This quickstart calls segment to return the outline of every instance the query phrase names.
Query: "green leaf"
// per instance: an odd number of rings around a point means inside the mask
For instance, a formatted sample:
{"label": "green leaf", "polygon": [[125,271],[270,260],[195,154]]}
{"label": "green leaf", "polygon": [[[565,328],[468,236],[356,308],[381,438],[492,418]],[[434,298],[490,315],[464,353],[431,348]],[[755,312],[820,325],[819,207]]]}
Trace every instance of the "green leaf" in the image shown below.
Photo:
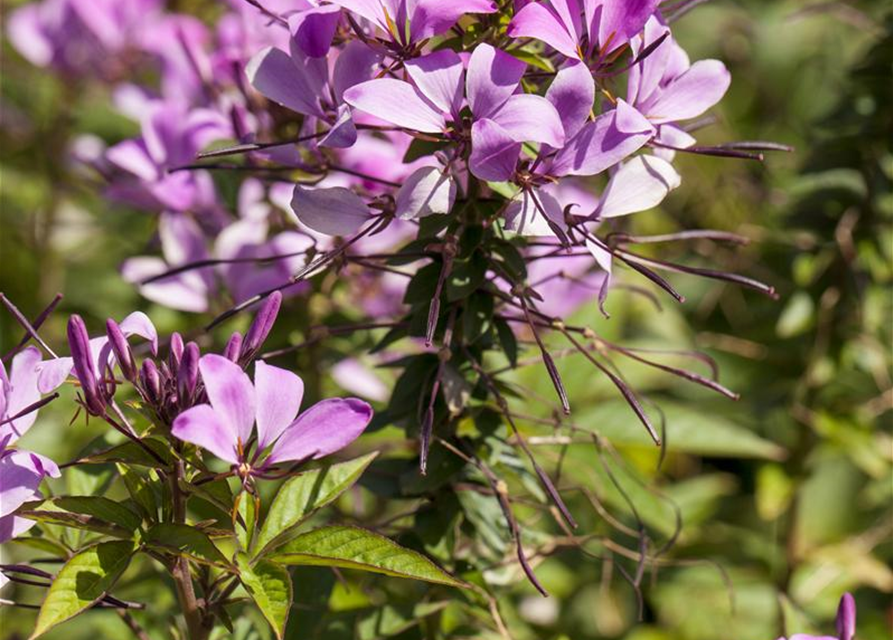
{"label": "green leaf", "polygon": [[132,532],[139,528],[142,520],[139,515],[124,505],[104,497],[90,496],[71,496],[55,498],[51,500],[54,505],[68,512],[92,516],[126,529]]}
{"label": "green leaf", "polygon": [[[666,444],[671,452],[683,452],[706,456],[779,459],[783,458],[785,453],[781,447],[756,435],[750,430],[716,413],[686,405],[660,400],[659,405],[666,419]],[[626,403],[618,400],[603,402],[591,410],[583,410],[577,415],[576,424],[585,429],[592,428],[615,445],[654,448],[654,444],[643,427],[638,423]]]}
{"label": "green leaf", "polygon": [[258,504],[255,497],[243,491],[237,498],[240,520],[237,525],[236,532],[242,549],[249,550],[253,538],[256,531]]}
{"label": "green leaf", "polygon": [[119,538],[130,539],[134,530],[123,527],[91,514],[84,513],[70,512],[55,504],[52,499],[36,503],[27,503],[17,511],[16,515],[42,523],[56,525],[82,531],[91,531]]}
{"label": "green leaf", "polygon": [[150,522],[157,520],[158,514],[158,502],[156,494],[154,490],[147,480],[140,475],[137,471],[132,468],[122,464],[118,464],[117,469],[133,502],[137,505],[143,516],[143,518]]}
{"label": "green leaf", "polygon": [[[158,467],[160,463],[142,447],[131,440],[126,443],[93,453],[81,458],[79,462],[90,464],[99,464],[116,462],[121,463],[152,467]],[[168,466],[174,461],[167,444],[163,440],[153,437],[146,437],[141,440],[146,445],[163,459]]]}
{"label": "green leaf", "polygon": [[408,284],[404,295],[403,302],[408,305],[419,304],[428,304],[434,296],[440,274],[442,263],[439,261],[435,261],[419,269],[411,279]]}
{"label": "green leaf", "polygon": [[252,566],[244,553],[238,553],[237,560],[240,579],[243,585],[273,629],[278,639],[283,637],[293,599],[293,586],[287,569],[274,563],[262,560]]}
{"label": "green leaf", "polygon": [[134,543],[127,541],[115,541],[102,543],[82,550],[70,559],[58,573],[48,591],[40,610],[32,639],[39,637],[55,626],[70,619],[90,607],[106,594],[117,581],[128,566],[135,549]]}
{"label": "green leaf", "polygon": [[415,551],[402,547],[393,541],[374,532],[351,526],[327,526],[299,535],[277,550],[269,559],[280,564],[293,565],[330,566],[374,572],[390,576],[419,580],[458,587],[466,587],[464,583],[451,576],[427,558]]}
{"label": "green leaf", "polygon": [[456,261],[453,267],[446,284],[447,299],[452,302],[465,298],[473,293],[485,282],[488,263],[481,253],[475,252],[468,261]]}
{"label": "green leaf", "polygon": [[197,528],[185,524],[161,523],[150,528],[142,537],[143,543],[165,552],[183,554],[197,562],[226,567],[231,565],[206,534]]}
{"label": "green leaf", "polygon": [[283,484],[275,497],[255,543],[255,557],[262,555],[286,541],[292,530],[313,512],[330,503],[356,482],[364,471],[376,456],[377,451],[360,458],[307,471],[292,478]]}
{"label": "green leaf", "polygon": [[500,318],[493,318],[493,324],[497,331],[499,342],[512,368],[517,367],[518,349],[518,343],[515,335],[511,328],[505,320]]}

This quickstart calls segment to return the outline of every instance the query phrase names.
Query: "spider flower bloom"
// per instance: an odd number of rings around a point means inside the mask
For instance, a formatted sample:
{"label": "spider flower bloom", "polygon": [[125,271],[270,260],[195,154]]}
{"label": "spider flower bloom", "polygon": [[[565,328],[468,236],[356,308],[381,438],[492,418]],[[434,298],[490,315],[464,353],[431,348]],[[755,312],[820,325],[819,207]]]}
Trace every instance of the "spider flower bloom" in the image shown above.
{"label": "spider flower bloom", "polygon": [[192,163],[198,151],[213,141],[232,137],[231,125],[225,116],[208,109],[194,109],[187,112],[182,106],[173,103],[157,102],[150,106],[141,123],[142,134],[139,138],[126,140],[111,147],[106,151],[105,158],[119,172],[113,178],[107,194],[113,199],[153,211],[164,209],[175,211],[211,208],[215,200],[214,184],[206,172],[186,171],[168,172],[174,168]]}
{"label": "spider flower bloom", "polygon": [[60,472],[56,464],[47,458],[29,451],[6,448],[6,442],[0,445],[0,544],[24,533],[37,523],[13,514],[25,502],[42,499],[39,487],[44,477],[48,476],[56,478],[60,476]]}
{"label": "spider flower bloom", "polygon": [[[657,127],[656,141],[674,147],[684,148],[694,144],[695,139],[676,124],[700,116],[720,101],[730,86],[731,76],[722,61],[710,59],[697,61],[692,64],[684,50],[670,37],[666,37],[650,54],[631,68],[628,75],[627,101]],[[634,38],[630,44],[635,56],[669,34],[669,29],[653,16],[647,23],[641,37]]]}
{"label": "spider flower bloom", "polygon": [[40,400],[41,392],[38,386],[40,358],[40,353],[36,347],[28,347],[14,357],[9,375],[0,361],[0,543],[22,534],[33,526],[35,522],[13,515],[14,511],[25,502],[42,498],[38,488],[44,476],[59,477],[59,468],[49,459],[32,452],[10,448],[34,423],[37,413],[34,405]]}
{"label": "spider flower bloom", "polygon": [[618,49],[640,31],[648,19],[656,10],[659,0],[549,0],[542,2],[531,2],[518,11],[508,26],[508,35],[515,38],[529,37],[543,41],[570,59],[588,60],[596,53],[604,55]]}
{"label": "spider flower bloom", "polygon": [[516,92],[526,68],[526,63],[487,44],[479,44],[471,54],[466,72],[459,54],[445,49],[405,63],[406,69],[414,84],[390,78],[374,79],[355,86],[345,92],[344,99],[351,106],[397,126],[420,132],[453,135],[464,128],[461,115],[464,89],[473,119],[471,127],[472,152],[469,161],[470,171],[479,178],[494,181],[507,180],[516,166],[523,142],[535,142],[557,147],[564,146],[565,133],[558,113],[553,105],[541,96]]}
{"label": "spider flower bloom", "polygon": [[390,36],[393,42],[405,50],[411,50],[424,40],[445,32],[452,27],[461,16],[468,13],[487,14],[498,10],[497,4],[490,0],[332,0],[332,4],[340,6],[366,19]]}
{"label": "spider flower bloom", "polygon": [[304,127],[312,127],[317,120],[326,123],[329,132],[319,140],[319,145],[339,148],[350,147],[356,142],[357,133],[349,108],[342,100],[346,89],[371,77],[378,59],[377,53],[359,42],[348,43],[341,51],[330,68],[329,60],[309,57],[300,49],[295,40],[291,40],[290,55],[275,47],[266,48],[255,55],[246,66],[246,73],[250,83],[258,92],[274,102],[312,119]]}
{"label": "spider flower bloom", "polygon": [[[796,634],[791,636],[789,640],[853,640],[855,636],[856,616],[856,608],[853,596],[849,593],[844,593],[839,603],[836,620],[837,636],[816,636],[804,634]],[[785,640],[783,637],[777,640]]]}
{"label": "spider flower bloom", "polygon": [[[179,439],[199,446],[237,467],[242,479],[261,472],[277,463],[321,458],[345,447],[361,434],[372,418],[372,409],[367,403],[355,398],[336,398],[323,400],[298,415],[303,395],[303,382],[296,374],[261,362],[256,362],[254,385],[242,368],[222,356],[211,354],[202,357],[199,366],[209,404],[198,405],[179,415],[173,422],[172,434]],[[256,441],[251,435],[256,431]]]}

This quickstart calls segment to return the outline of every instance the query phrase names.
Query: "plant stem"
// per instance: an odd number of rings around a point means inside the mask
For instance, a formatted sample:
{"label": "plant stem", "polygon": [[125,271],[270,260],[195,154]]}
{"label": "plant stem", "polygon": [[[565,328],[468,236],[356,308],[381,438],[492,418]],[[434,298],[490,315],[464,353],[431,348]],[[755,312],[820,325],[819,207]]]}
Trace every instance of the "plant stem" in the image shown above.
{"label": "plant stem", "polygon": [[[170,569],[171,575],[174,581],[180,606],[184,616],[190,640],[206,640],[209,636],[212,628],[205,616],[201,604],[196,596],[190,570],[188,559],[181,554],[175,560]],[[186,518],[186,507],[184,497],[179,486],[179,481],[184,478],[184,466],[182,460],[177,460],[174,473],[170,475],[171,491],[173,506],[172,518],[174,523],[185,524]]]}

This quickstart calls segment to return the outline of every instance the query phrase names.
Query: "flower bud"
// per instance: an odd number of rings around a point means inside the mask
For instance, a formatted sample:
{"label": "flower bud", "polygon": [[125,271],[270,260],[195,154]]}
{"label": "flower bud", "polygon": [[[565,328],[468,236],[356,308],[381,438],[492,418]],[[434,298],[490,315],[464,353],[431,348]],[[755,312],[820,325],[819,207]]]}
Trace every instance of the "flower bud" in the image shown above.
{"label": "flower bud", "polygon": [[135,382],[137,375],[137,371],[132,352],[126,339],[118,324],[112,319],[108,319],[106,323],[108,340],[112,351],[113,352],[121,370],[123,377],[130,382]]}
{"label": "flower bud", "polygon": [[840,601],[837,616],[836,623],[839,640],[851,640],[855,637],[856,617],[856,606],[853,596],[849,593],[844,593]]}
{"label": "flower bud", "polygon": [[105,404],[100,393],[95,374],[93,360],[88,333],[82,318],[78,315],[73,315],[69,321],[67,329],[70,350],[75,374],[81,385],[86,408],[93,415],[100,415],[104,413]]}
{"label": "flower bud", "polygon": [[184,342],[180,333],[175,332],[171,335],[169,349],[169,367],[172,372],[176,372],[177,371],[184,352]]}
{"label": "flower bud", "polygon": [[194,342],[189,342],[186,346],[177,374],[178,396],[179,405],[181,409],[190,405],[198,380],[200,351],[198,345]]}
{"label": "flower bud", "polygon": [[140,381],[147,400],[153,405],[157,407],[160,403],[162,392],[161,378],[157,366],[153,360],[145,360],[142,364],[140,372]]}
{"label": "flower bud", "polygon": [[261,347],[268,336],[276,320],[281,306],[282,298],[281,292],[276,291],[269,296],[263,304],[257,314],[245,337],[240,354],[240,360],[247,361],[251,359]]}
{"label": "flower bud", "polygon": [[240,352],[243,341],[242,336],[239,332],[234,332],[230,338],[225,348],[223,355],[232,362],[238,362]]}

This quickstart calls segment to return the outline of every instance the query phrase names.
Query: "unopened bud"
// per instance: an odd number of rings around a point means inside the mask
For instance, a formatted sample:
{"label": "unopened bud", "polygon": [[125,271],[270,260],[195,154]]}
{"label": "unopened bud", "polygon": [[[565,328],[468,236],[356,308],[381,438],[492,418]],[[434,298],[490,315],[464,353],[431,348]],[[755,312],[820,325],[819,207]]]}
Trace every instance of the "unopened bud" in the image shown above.
{"label": "unopened bud", "polygon": [[123,377],[130,382],[135,382],[137,375],[137,371],[132,352],[126,339],[118,324],[112,319],[108,319],[106,325],[109,344],[122,372]]}
{"label": "unopened bud", "polygon": [[277,318],[282,303],[282,294],[278,290],[269,296],[262,305],[245,337],[240,354],[240,360],[245,361],[250,360],[259,350],[268,336]]}
{"label": "unopened bud", "polygon": [[191,342],[186,345],[177,374],[178,398],[181,408],[187,406],[190,402],[197,384],[199,372],[199,365],[200,351],[196,342]]}
{"label": "unopened bud", "polygon": [[175,372],[178,370],[180,362],[182,358],[185,346],[182,336],[179,333],[175,332],[171,335],[169,349],[169,367],[171,371]]}
{"label": "unopened bud", "polygon": [[230,338],[224,350],[223,356],[233,362],[238,362],[239,356],[243,342],[242,335],[238,332],[234,332]]}
{"label": "unopened bud", "polygon": [[85,403],[88,412],[94,415],[104,414],[105,406],[97,383],[89,338],[83,319],[78,315],[73,315],[69,321],[67,329],[70,351],[76,376],[80,382]]}
{"label": "unopened bud", "polygon": [[158,369],[154,361],[150,360],[145,360],[142,364],[140,372],[140,380],[143,391],[149,403],[156,406],[160,403],[162,392],[161,377]]}

